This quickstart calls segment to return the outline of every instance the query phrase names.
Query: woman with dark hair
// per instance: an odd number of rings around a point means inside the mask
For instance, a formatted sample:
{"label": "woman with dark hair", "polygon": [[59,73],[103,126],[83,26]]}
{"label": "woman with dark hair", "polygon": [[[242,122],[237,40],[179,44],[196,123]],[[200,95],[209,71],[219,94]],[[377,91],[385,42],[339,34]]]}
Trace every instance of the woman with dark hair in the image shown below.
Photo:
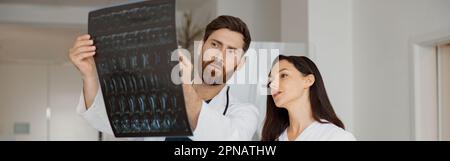
{"label": "woman with dark hair", "polygon": [[267,109],[266,118],[262,133],[262,141],[325,141],[353,141],[357,139],[350,133],[344,130],[344,125],[335,113],[327,95],[321,75],[317,67],[309,58],[302,56],[284,56],[280,55],[276,61],[275,61],[269,76],[269,82],[268,86],[271,92],[267,99]]}

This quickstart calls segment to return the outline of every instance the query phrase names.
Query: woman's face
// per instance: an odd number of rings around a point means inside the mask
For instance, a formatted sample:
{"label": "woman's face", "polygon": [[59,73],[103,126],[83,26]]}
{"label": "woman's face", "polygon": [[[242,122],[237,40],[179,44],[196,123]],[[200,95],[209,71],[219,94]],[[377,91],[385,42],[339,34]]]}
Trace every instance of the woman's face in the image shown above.
{"label": "woman's face", "polygon": [[306,93],[308,92],[309,88],[314,82],[314,75],[309,75],[305,76],[295,68],[293,64],[286,60],[281,60],[272,67],[271,72],[269,79],[269,86],[271,91],[272,97],[277,107],[286,108],[290,103],[303,97],[307,97]]}

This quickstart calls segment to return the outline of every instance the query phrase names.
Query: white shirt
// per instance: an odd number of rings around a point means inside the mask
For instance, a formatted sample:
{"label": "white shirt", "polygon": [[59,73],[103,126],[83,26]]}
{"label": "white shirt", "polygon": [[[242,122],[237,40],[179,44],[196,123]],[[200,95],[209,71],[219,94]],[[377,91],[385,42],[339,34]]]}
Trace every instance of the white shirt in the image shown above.
{"label": "white shirt", "polygon": [[[316,121],[312,123],[306,128],[304,130],[295,140],[296,141],[356,141],[355,137],[349,132],[348,132],[341,128],[331,123],[321,123]],[[289,141],[287,133],[287,128],[279,137],[279,141]]]}
{"label": "white shirt", "polygon": [[[226,95],[227,86],[225,86],[209,103],[203,102],[199,116],[197,126],[193,133],[189,138],[195,141],[250,141],[257,129],[259,112],[254,105],[247,103],[243,103],[234,98],[230,94],[229,99],[229,106],[226,115],[223,115],[227,99]],[[89,122],[93,127],[102,132],[112,135],[114,135],[109,122],[101,89],[99,89],[93,103],[90,108],[86,111],[84,96],[82,92],[79,103],[77,107],[77,112]],[[166,137],[143,137],[139,138],[128,138],[131,140],[143,140],[164,141]]]}

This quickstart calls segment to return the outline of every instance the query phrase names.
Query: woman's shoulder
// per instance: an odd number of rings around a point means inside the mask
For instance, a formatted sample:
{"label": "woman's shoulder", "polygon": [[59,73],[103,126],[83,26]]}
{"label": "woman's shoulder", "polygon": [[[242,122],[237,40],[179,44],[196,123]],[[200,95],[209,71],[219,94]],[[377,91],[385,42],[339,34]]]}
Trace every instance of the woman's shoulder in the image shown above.
{"label": "woman's shoulder", "polygon": [[314,127],[314,130],[317,135],[315,136],[319,136],[320,139],[318,140],[331,141],[356,141],[356,139],[353,134],[327,121],[323,121],[323,123],[317,122]]}

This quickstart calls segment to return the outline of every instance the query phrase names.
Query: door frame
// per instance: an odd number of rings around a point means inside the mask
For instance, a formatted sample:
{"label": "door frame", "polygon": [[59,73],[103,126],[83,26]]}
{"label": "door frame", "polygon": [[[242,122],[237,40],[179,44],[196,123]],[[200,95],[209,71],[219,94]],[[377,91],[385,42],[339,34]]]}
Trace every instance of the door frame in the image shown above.
{"label": "door frame", "polygon": [[[438,31],[419,35],[418,35],[411,38],[409,44],[410,55],[409,53],[410,89],[411,119],[411,140],[439,140],[439,106],[438,95],[437,60],[437,46],[444,44],[450,43],[450,29],[447,29]],[[432,61],[433,57],[435,59],[434,63],[436,64],[435,73],[425,73],[422,68],[422,63],[426,63],[425,61]],[[432,76],[435,74],[435,79],[427,81],[435,83],[431,84],[427,84],[420,78],[425,74]],[[435,107],[434,110],[429,113],[423,112],[423,110],[428,107]],[[423,96],[423,92],[432,92],[429,94]],[[422,60],[425,56],[429,60]],[[436,118],[432,118],[434,114]],[[433,64],[433,62],[428,62],[428,63]],[[437,99],[432,100],[433,97]]]}
{"label": "door frame", "polygon": [[444,67],[446,67],[449,65],[444,65],[443,61],[448,61],[449,59],[448,55],[445,54],[450,54],[450,43],[444,43],[446,44],[442,44],[437,47],[437,63],[438,83],[437,81],[438,87],[438,124],[439,122],[438,127],[439,127],[438,132],[438,139],[441,141],[448,141],[450,138],[448,131],[450,129],[444,129],[443,122],[448,122],[448,118],[446,119],[449,115],[443,115],[446,113],[450,110],[446,105],[444,109],[444,102],[448,102],[447,101],[448,98],[444,98],[444,93],[448,93],[449,92],[443,89],[448,87],[447,83],[444,87],[443,81],[444,83],[445,81],[444,79],[448,80],[448,75],[445,76],[442,74],[447,73],[442,69],[448,69]]}

